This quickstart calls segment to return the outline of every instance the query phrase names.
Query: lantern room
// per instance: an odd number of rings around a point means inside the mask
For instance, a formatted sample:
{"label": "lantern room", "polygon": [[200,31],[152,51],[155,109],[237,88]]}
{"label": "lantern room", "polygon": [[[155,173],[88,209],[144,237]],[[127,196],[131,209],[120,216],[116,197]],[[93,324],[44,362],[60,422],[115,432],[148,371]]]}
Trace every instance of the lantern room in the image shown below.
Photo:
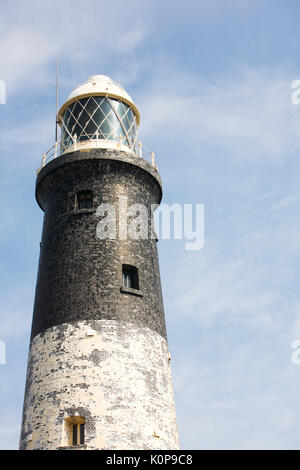
{"label": "lantern room", "polygon": [[60,109],[58,115],[58,122],[61,128],[61,145],[60,154],[82,149],[97,148],[108,148],[137,153],[137,128],[140,122],[140,114],[138,109],[126,91],[122,87],[111,80],[108,76],[102,75],[95,75],[90,77],[87,81],[76,88],[69,96],[67,100]]}

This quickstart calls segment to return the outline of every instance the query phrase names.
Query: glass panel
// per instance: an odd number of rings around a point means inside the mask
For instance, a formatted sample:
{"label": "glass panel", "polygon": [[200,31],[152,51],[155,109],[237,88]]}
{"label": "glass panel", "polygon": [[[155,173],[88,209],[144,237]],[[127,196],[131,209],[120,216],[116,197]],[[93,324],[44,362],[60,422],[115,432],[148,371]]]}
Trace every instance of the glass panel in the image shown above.
{"label": "glass panel", "polygon": [[128,132],[131,126],[131,125],[127,118],[127,115],[123,117],[122,122],[127,132]]}
{"label": "glass panel", "polygon": [[[74,104],[72,104],[69,108],[68,107],[64,116],[62,130],[62,140],[64,140],[68,139],[69,135],[69,133],[74,136],[75,131],[74,128],[75,130],[76,121],[72,114],[72,110],[76,108],[77,103]],[[79,104],[77,107],[78,113],[82,108]],[[67,132],[65,128],[67,128],[69,132]]]}
{"label": "glass panel", "polygon": [[100,106],[103,111],[107,117],[108,114],[111,110],[112,109],[110,104],[106,98],[105,99],[101,104]]}
{"label": "glass panel", "polygon": [[122,278],[123,286],[126,287],[135,289],[139,289],[138,270],[135,266],[126,265],[122,265]]}
{"label": "glass panel", "polygon": [[80,209],[92,208],[93,206],[93,201],[92,192],[90,191],[82,191],[77,193],[77,197],[78,207]]}
{"label": "glass panel", "polygon": [[102,123],[100,130],[101,128],[101,130],[105,137],[103,138],[108,139],[109,136],[111,132],[111,127],[107,119]]}
{"label": "glass panel", "polygon": [[117,112],[120,118],[121,120],[122,118],[126,112],[128,108],[128,106],[121,102],[115,100],[111,100],[113,103],[113,105]]}
{"label": "glass panel", "polygon": [[66,124],[67,129],[68,129],[72,136],[73,134],[74,136],[74,131],[76,123],[75,117],[71,116],[68,124]]}
{"label": "glass panel", "polygon": [[77,424],[73,424],[75,425],[72,425],[73,436],[72,437],[72,445],[77,445]]}
{"label": "glass panel", "polygon": [[71,105],[70,108],[70,113],[77,118],[78,114],[81,112],[82,108],[82,106],[80,100],[74,103],[74,106]]}
{"label": "glass panel", "polygon": [[124,136],[124,132],[120,122],[118,118],[114,110],[114,112],[110,113],[109,117],[108,118],[111,125],[111,132],[110,139],[113,140],[119,140],[120,136],[120,135]]}
{"label": "glass panel", "polygon": [[66,127],[68,127],[69,123],[69,118],[70,120],[71,114],[69,108],[67,108],[64,116],[63,122],[65,123]]}
{"label": "glass panel", "polygon": [[120,142],[120,136],[121,138],[121,142],[126,145],[128,145],[127,138],[125,133],[123,129],[119,123],[118,125],[114,130],[113,136],[116,141]]}
{"label": "glass panel", "polygon": [[124,131],[122,126],[119,123],[115,130],[115,134],[118,139],[119,139],[121,135],[124,139],[124,136],[126,139],[126,135]]}
{"label": "glass panel", "polygon": [[72,136],[73,138],[76,133],[77,137],[78,138],[82,131],[82,127],[78,124],[76,123],[73,128],[73,130],[74,131],[70,132]]}
{"label": "glass panel", "polygon": [[90,97],[85,97],[87,98],[84,98],[80,100],[79,99],[79,103],[80,103],[82,107],[85,107],[86,103],[89,101]]}
{"label": "glass panel", "polygon": [[132,120],[132,115],[131,113],[127,115],[126,116],[127,120],[129,123],[129,131],[132,135],[134,139],[135,133],[135,122],[134,117]]}
{"label": "glass panel", "polygon": [[99,126],[105,118],[106,116],[100,108],[98,108],[94,114],[93,117],[93,119],[97,124]]}
{"label": "glass panel", "polygon": [[78,119],[78,121],[82,128],[82,130],[88,121],[89,121],[90,117],[86,111],[84,110],[83,109]]}
{"label": "glass panel", "polygon": [[116,127],[119,123],[119,118],[118,120],[116,113],[115,115],[115,111],[113,111],[109,113],[108,118],[110,122],[112,127]]}
{"label": "glass panel", "polygon": [[62,145],[65,146],[71,145],[71,140],[69,136],[65,130],[66,129],[62,129],[61,133],[61,137]]}
{"label": "glass panel", "polygon": [[93,98],[97,104],[97,106],[100,106],[102,102],[102,101],[106,99],[105,96],[97,96],[93,97]]}
{"label": "glass panel", "polygon": [[112,98],[109,98],[111,105],[111,106],[114,111],[116,110],[118,114],[119,113],[123,111],[120,108],[120,102]]}
{"label": "glass panel", "polygon": [[85,439],[83,438],[85,438],[84,433],[84,428],[85,428],[84,424],[80,424],[80,444],[84,444]]}
{"label": "glass panel", "polygon": [[127,114],[127,117],[130,123],[132,123],[134,121],[135,117],[133,112],[132,109],[130,109]]}
{"label": "glass panel", "polygon": [[91,208],[93,207],[93,203],[92,198],[88,199],[86,201],[86,208]]}
{"label": "glass panel", "polygon": [[85,109],[90,116],[94,116],[93,115],[95,111],[98,106],[96,102],[95,102],[93,98],[90,98],[90,99],[87,103],[85,107]]}
{"label": "glass panel", "polygon": [[132,281],[131,277],[129,273],[126,273],[125,276],[125,287],[131,288],[132,286]]}
{"label": "glass panel", "polygon": [[91,120],[90,120],[86,126],[84,130],[88,135],[90,139],[95,138],[94,135],[96,131],[98,128],[95,123]]}
{"label": "glass panel", "polygon": [[77,102],[72,103],[67,109],[68,111],[69,109],[70,114],[72,114],[74,109],[77,104]]}

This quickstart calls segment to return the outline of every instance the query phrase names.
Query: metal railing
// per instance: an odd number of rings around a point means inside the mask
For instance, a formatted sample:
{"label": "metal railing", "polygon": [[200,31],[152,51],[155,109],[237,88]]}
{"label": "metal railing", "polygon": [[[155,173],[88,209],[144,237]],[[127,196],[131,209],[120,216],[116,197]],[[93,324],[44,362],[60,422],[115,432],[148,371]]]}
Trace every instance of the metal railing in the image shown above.
{"label": "metal railing", "polygon": [[136,157],[145,159],[149,163],[157,170],[158,169],[154,153],[144,146],[143,146],[141,142],[133,145],[129,149],[128,145],[123,144],[123,136],[120,136],[120,140],[116,141],[108,139],[100,139],[97,133],[92,135],[86,134],[87,139],[83,140],[77,140],[76,134],[73,136],[55,143],[47,152],[43,154],[40,168],[37,169],[37,175],[43,167],[49,162],[69,152],[74,151],[80,148],[84,148],[83,144],[89,142],[93,142],[94,145],[93,148],[105,148],[105,143],[110,144],[116,144],[116,149],[122,150],[122,147],[127,147],[126,151]]}

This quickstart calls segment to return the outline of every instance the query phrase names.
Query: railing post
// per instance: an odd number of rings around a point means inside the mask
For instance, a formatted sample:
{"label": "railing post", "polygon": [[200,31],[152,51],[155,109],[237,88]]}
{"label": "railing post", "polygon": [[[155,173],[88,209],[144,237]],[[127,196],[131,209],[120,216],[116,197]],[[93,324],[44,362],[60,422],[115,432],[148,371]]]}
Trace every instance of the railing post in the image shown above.
{"label": "railing post", "polygon": [[42,168],[43,168],[45,164],[46,156],[46,155],[44,152],[42,159],[42,166],[41,164]]}
{"label": "railing post", "polygon": [[143,143],[139,142],[139,155],[141,159],[142,157],[142,144]]}
{"label": "railing post", "polygon": [[57,151],[58,143],[56,140],[55,144],[54,157],[55,159],[57,156]]}
{"label": "railing post", "polygon": [[151,154],[152,162],[152,166],[155,167],[155,156],[153,152]]}
{"label": "railing post", "polygon": [[117,144],[117,148],[120,149],[121,147],[121,143],[122,137],[123,136],[119,135],[119,142]]}
{"label": "railing post", "polygon": [[77,149],[77,134],[75,133],[73,137],[74,151],[78,150]]}

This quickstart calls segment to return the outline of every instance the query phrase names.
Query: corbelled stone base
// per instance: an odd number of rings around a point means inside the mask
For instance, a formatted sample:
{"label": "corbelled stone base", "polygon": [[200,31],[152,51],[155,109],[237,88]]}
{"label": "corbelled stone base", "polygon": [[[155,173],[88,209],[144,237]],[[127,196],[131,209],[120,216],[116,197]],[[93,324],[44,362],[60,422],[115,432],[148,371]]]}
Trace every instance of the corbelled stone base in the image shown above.
{"label": "corbelled stone base", "polygon": [[104,320],[82,321],[62,324],[51,328],[39,334],[32,340],[29,355],[20,449],[54,449],[70,447],[69,427],[67,418],[78,416],[85,419],[85,444],[82,448],[91,449],[178,449],[179,446],[170,365],[170,357],[166,340],[159,334],[148,328],[135,325],[131,323],[102,319]]}

